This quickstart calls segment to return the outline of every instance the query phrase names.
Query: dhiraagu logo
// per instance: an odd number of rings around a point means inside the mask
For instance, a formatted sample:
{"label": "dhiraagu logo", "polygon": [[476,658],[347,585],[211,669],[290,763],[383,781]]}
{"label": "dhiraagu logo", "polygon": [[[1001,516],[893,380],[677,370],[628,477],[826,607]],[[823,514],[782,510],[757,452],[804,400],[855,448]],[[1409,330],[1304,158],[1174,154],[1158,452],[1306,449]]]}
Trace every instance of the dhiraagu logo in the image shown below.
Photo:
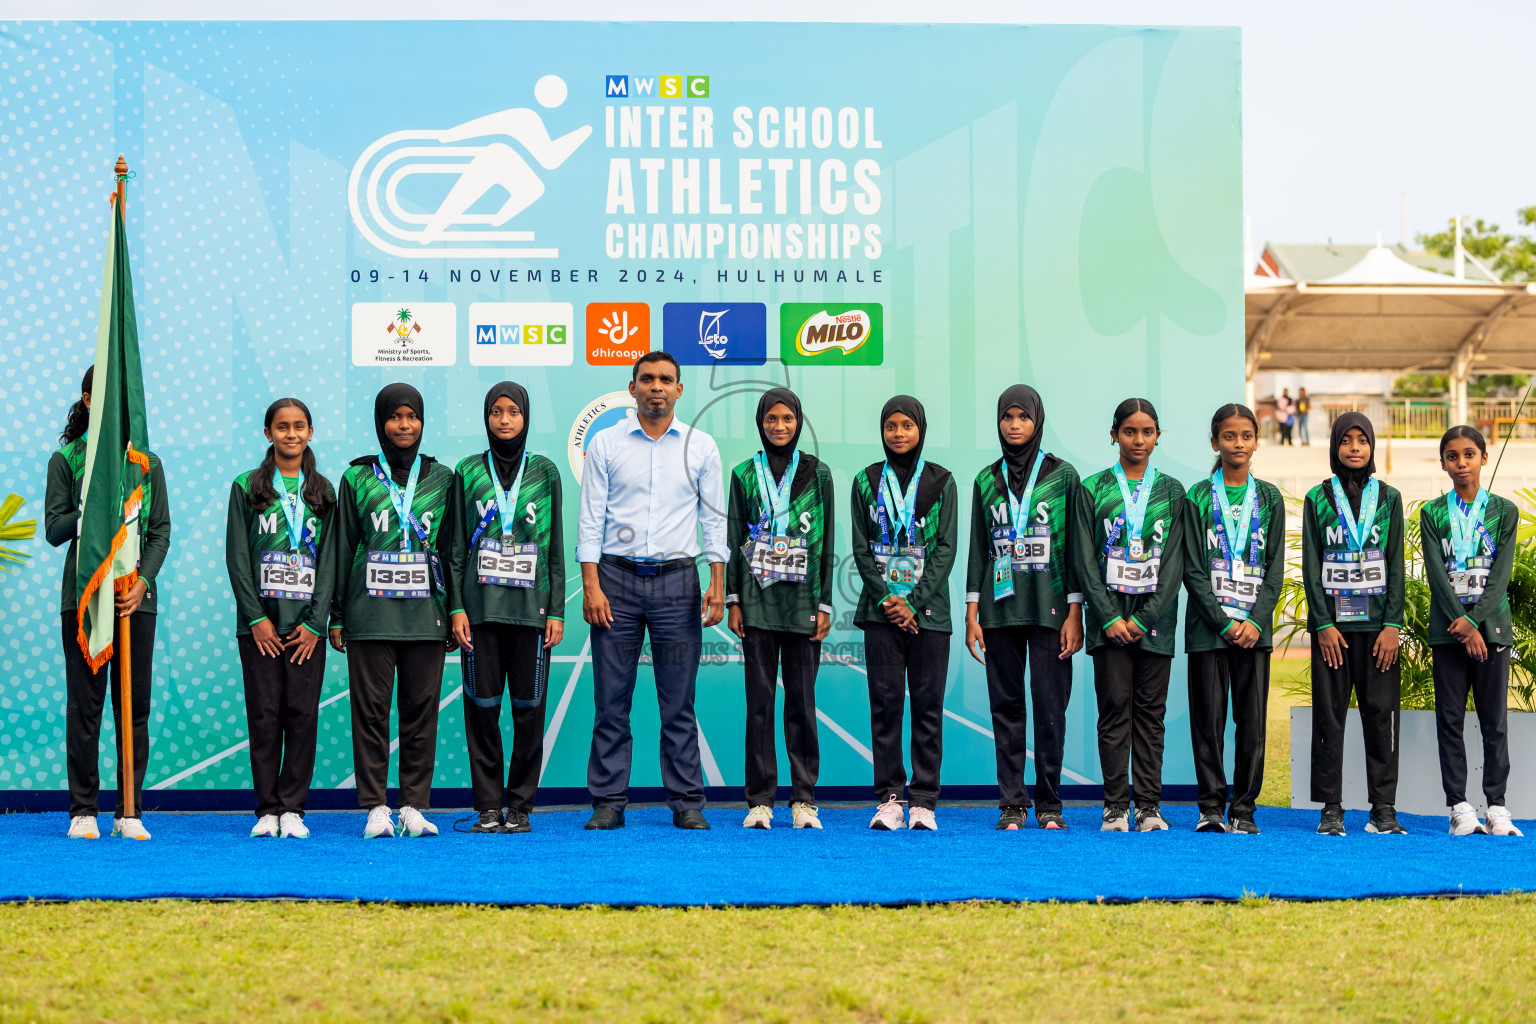
{"label": "dhiraagu logo", "polygon": [[781,360],[787,364],[814,365],[881,365],[883,361],[883,311],[880,303],[785,303],[780,306]]}
{"label": "dhiraagu logo", "polygon": [[573,309],[571,303],[471,303],[469,309],[470,341],[470,361],[472,365],[487,366],[520,365],[551,366],[571,365],[573,361],[572,327]]}

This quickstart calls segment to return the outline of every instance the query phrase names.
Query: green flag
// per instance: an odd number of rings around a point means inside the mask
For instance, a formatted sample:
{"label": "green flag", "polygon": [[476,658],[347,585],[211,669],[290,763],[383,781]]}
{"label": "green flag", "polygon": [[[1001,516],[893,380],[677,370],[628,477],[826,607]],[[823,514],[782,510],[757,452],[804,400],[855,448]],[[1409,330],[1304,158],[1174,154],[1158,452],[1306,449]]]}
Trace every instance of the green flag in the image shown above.
{"label": "green flag", "polygon": [[115,621],[115,595],[136,582],[140,539],[139,518],[149,466],[141,366],[122,204],[114,199],[101,302],[83,480],[77,556],[78,640],[87,662],[96,670],[112,658]]}

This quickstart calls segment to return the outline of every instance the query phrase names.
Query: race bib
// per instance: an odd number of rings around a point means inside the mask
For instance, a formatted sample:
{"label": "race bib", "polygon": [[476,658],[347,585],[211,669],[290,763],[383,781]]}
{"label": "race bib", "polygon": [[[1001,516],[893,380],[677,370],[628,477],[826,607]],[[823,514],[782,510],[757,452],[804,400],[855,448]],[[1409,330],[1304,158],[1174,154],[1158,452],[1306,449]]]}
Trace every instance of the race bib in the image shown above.
{"label": "race bib", "polygon": [[370,550],[367,557],[365,581],[367,596],[374,597],[409,599],[423,599],[431,596],[433,587],[429,553]]}
{"label": "race bib", "polygon": [[1212,590],[1226,615],[1231,619],[1246,620],[1254,607],[1263,581],[1263,572],[1260,566],[1249,566],[1240,561],[1235,563],[1222,559],[1213,559],[1210,566],[1210,578]]}
{"label": "race bib", "polygon": [[297,601],[312,601],[315,582],[315,561],[309,554],[300,552],[291,553],[275,551],[263,551],[260,558],[258,580],[259,595],[264,598],[273,598]]}
{"label": "race bib", "polygon": [[1157,591],[1162,547],[1154,545],[1145,559],[1129,558],[1126,547],[1110,547],[1106,555],[1105,572],[1105,584],[1109,589],[1126,594],[1140,594]]}
{"label": "race bib", "polygon": [[1322,582],[1325,593],[1331,596],[1357,596],[1386,594],[1387,575],[1384,554],[1380,549],[1368,548],[1358,552],[1343,550],[1325,551],[1322,566]]}
{"label": "race bib", "polygon": [[530,588],[534,587],[539,557],[537,543],[519,543],[507,545],[490,538],[482,538],[478,549],[476,569],[478,582],[482,584],[511,587]]}
{"label": "race bib", "polygon": [[922,577],[926,548],[919,546],[900,547],[875,543],[870,546],[889,593],[904,597],[914,589]]}
{"label": "race bib", "polygon": [[1048,571],[1050,567],[1051,551],[1050,527],[1041,525],[1029,527],[1024,536],[1015,538],[1012,544],[1012,560],[1014,572],[1035,572]]}
{"label": "race bib", "polygon": [[766,587],[777,581],[792,582],[804,582],[808,572],[808,547],[805,537],[793,538],[782,536],[762,536],[752,543],[748,559],[749,570],[760,586]]}
{"label": "race bib", "polygon": [[1460,603],[1468,605],[1477,603],[1483,596],[1492,563],[1492,558],[1484,556],[1468,558],[1462,571],[1449,571],[1450,580]]}

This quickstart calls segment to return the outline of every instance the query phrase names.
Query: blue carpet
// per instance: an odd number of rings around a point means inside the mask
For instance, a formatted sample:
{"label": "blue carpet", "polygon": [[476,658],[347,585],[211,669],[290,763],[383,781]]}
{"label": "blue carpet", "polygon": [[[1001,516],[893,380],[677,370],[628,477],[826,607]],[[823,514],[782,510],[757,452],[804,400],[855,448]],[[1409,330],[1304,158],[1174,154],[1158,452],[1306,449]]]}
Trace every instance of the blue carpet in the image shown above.
{"label": "blue carpet", "polygon": [[252,818],[230,815],[149,815],[152,842],[66,840],[67,817],[58,813],[0,815],[0,901],[175,898],[286,898],[440,903],[680,905],[892,904],[980,899],[1089,901],[1235,899],[1247,892],[1294,900],[1536,891],[1536,838],[1449,837],[1442,817],[1401,816],[1409,836],[1367,835],[1363,811],[1347,814],[1347,838],[1317,837],[1314,811],[1260,808],[1261,836],[1194,834],[1194,807],[1166,807],[1173,830],[1165,833],[1100,834],[1098,808],[1069,808],[1067,832],[996,832],[994,809],[940,809],[938,833],[871,832],[867,810],[822,810],[826,830],[744,831],[739,810],[710,810],[711,832],[674,830],[666,808],[630,811],[624,831],[582,832],[586,812],[536,813],[530,835],[471,835],[452,831],[453,814],[432,815],[443,834],[433,839],[363,841],[361,814],[313,814],[308,841],[249,839]]}

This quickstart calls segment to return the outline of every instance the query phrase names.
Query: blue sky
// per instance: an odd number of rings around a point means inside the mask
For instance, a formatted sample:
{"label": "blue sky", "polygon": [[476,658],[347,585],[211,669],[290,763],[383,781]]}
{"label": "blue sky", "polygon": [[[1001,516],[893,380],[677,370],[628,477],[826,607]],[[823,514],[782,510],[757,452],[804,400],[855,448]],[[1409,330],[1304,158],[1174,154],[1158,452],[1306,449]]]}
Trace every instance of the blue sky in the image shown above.
{"label": "blue sky", "polygon": [[[1294,0],[1288,3],[1104,0],[1005,2],[986,0],[847,2],[831,5],[822,0],[777,0],[772,4],[723,4],[717,0],[593,0],[556,5],[462,0],[261,0],[225,0],[217,6],[222,18],[588,18],[608,20],[717,20],[727,9],[743,20],[786,20],[1236,25],[1243,30],[1245,203],[1256,249],[1267,240],[1365,242],[1399,238],[1401,193],[1408,191],[1408,233],[1438,229],[1458,211],[1513,227],[1517,207],[1536,204],[1536,143],[1524,108],[1533,93],[1529,48],[1536,35],[1536,3],[1489,0],[1457,4],[1419,0]],[[0,17],[80,19],[207,19],[209,4],[179,0],[0,0]]]}

